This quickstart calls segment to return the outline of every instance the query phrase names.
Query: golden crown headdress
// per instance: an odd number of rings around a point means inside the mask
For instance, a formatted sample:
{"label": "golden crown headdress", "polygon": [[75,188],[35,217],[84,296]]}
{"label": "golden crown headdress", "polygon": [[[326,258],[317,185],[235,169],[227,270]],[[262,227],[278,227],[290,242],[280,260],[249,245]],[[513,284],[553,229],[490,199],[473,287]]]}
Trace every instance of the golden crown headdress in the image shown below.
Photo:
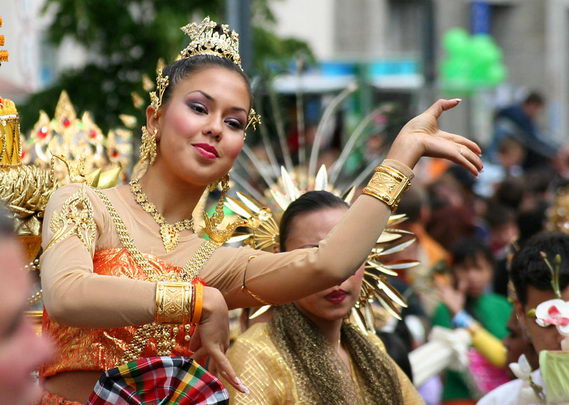
{"label": "golden crown headdress", "polygon": [[[188,58],[200,55],[209,55],[218,57],[229,60],[242,70],[241,59],[239,52],[239,35],[226,24],[219,24],[207,17],[200,23],[190,23],[180,29],[190,37],[190,43],[181,51],[176,60]],[[150,92],[151,104],[156,112],[162,104],[163,95],[169,84],[169,77],[162,74],[163,66],[160,64],[157,69],[156,86],[155,91]],[[249,112],[247,124],[245,130],[251,126],[256,130],[257,125],[261,123],[261,118],[252,107]]]}
{"label": "golden crown headdress", "polygon": [[181,28],[184,33],[190,37],[191,41],[185,49],[180,52],[178,59],[187,58],[198,55],[211,55],[220,57],[231,61],[242,69],[241,62],[241,58],[239,54],[239,35],[225,24],[218,24],[207,17],[200,23],[191,23]]}

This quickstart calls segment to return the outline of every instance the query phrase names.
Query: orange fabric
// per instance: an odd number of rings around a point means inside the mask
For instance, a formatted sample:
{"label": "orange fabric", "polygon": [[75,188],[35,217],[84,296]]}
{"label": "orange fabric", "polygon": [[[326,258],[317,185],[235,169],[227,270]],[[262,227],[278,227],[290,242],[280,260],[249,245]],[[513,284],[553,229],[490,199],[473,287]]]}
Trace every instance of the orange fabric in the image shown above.
{"label": "orange fabric", "polygon": [[450,263],[450,254],[434,239],[428,234],[422,225],[418,224],[411,224],[410,229],[416,236],[419,243],[421,247],[424,251],[427,257],[428,261],[428,266],[429,268],[433,266],[442,260],[447,263]]}
{"label": "orange fabric", "polygon": [[[133,326],[105,329],[96,329],[69,327],[59,324],[50,318],[44,309],[42,328],[44,333],[50,334],[57,344],[57,353],[55,361],[41,369],[42,377],[49,377],[65,371],[76,371],[80,370],[101,371],[118,366],[127,348],[138,328]],[[96,251],[93,260],[94,272],[100,275],[146,280],[146,275],[139,269],[134,260],[127,250],[115,248]],[[176,344],[171,355],[191,356],[188,346],[188,342],[184,340],[186,332],[182,326],[176,337]],[[156,257],[147,255],[151,264],[163,272],[180,272],[181,268],[172,265]],[[151,339],[145,350],[141,353],[141,357],[149,357],[157,355],[155,339]],[[190,335],[194,332],[195,327],[191,326]],[[204,284],[198,277],[195,281]]]}
{"label": "orange fabric", "polygon": [[429,158],[428,175],[430,180],[433,181],[437,180],[441,175],[445,173],[447,169],[451,166],[450,162],[444,159],[432,158],[430,160]]}
{"label": "orange fabric", "polygon": [[52,393],[45,392],[42,396],[40,401],[38,405],[82,405],[81,402],[67,400],[55,394],[50,394]]}

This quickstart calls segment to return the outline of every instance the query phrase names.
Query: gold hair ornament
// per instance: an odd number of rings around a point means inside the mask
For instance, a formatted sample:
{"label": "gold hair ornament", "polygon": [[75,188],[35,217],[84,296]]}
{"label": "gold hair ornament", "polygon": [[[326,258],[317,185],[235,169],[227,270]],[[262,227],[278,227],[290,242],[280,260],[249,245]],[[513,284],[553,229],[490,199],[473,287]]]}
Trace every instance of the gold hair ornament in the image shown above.
{"label": "gold hair ornament", "polygon": [[239,53],[239,35],[225,24],[218,24],[207,17],[200,23],[192,23],[180,28],[184,33],[189,36],[191,41],[185,49],[180,52],[178,59],[187,58],[198,55],[211,55],[230,60],[242,70],[241,59]]}
{"label": "gold hair ornament", "polygon": [[248,120],[247,124],[245,128],[245,132],[251,125],[253,127],[253,131],[257,129],[257,125],[261,125],[262,123],[261,119],[261,115],[256,112],[253,108],[251,108],[248,115]]}
{"label": "gold hair ornament", "polygon": [[157,69],[156,86],[156,90],[151,92],[150,93],[151,105],[154,109],[154,115],[156,116],[158,110],[162,105],[163,100],[163,96],[169,84],[169,80],[168,76],[163,76],[162,71],[164,70],[160,65]]}

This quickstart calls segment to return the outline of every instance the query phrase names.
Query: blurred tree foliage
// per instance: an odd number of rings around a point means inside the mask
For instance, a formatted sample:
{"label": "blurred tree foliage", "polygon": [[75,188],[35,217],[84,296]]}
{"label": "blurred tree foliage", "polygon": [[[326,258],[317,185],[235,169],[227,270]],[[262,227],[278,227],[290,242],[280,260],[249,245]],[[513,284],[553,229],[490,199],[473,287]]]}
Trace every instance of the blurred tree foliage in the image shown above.
{"label": "blurred tree foliage", "polygon": [[[84,67],[64,71],[51,86],[33,95],[19,108],[22,119],[22,132],[28,132],[37,119],[39,110],[43,110],[52,115],[60,93],[63,89],[67,90],[78,112],[89,111],[93,114],[95,121],[104,132],[120,124],[118,114],[131,114],[142,120],[142,111],[133,106],[131,93],[135,91],[143,95],[141,80],[145,73],[154,81],[156,64],[160,57],[170,62],[187,42],[187,38],[179,28],[191,21],[197,21],[207,14],[216,21],[223,21],[224,0],[194,0],[188,1],[152,0],[46,0],[45,10],[54,8],[54,19],[47,32],[49,42],[56,46],[60,45],[65,38],[70,38],[84,47],[88,52],[88,61]],[[265,72],[268,66],[285,66],[299,52],[311,56],[310,50],[306,43],[292,38],[280,38],[270,30],[276,20],[270,9],[269,0],[252,0],[253,26],[254,72]]]}

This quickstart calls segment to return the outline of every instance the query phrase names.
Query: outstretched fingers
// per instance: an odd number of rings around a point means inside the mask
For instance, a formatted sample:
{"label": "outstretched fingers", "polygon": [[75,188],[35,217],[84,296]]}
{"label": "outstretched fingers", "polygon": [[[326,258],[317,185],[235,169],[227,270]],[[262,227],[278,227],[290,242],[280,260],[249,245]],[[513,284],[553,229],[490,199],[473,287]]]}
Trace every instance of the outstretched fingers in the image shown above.
{"label": "outstretched fingers", "polygon": [[482,152],[478,144],[473,141],[462,136],[440,130],[439,135],[443,137],[456,143],[462,144],[468,148],[476,154],[480,156]]}
{"label": "outstretched fingers", "polygon": [[433,137],[430,141],[432,145],[430,147],[433,151],[437,151],[430,156],[436,157],[440,157],[448,159],[462,166],[475,176],[477,176],[482,168],[482,163],[479,156],[477,155],[464,145],[457,143],[443,137]]}
{"label": "outstretched fingers", "polygon": [[461,101],[461,99],[453,99],[449,100],[445,99],[439,99],[426,110],[425,113],[432,114],[437,120],[441,116],[443,112],[453,108],[457,106]]}

